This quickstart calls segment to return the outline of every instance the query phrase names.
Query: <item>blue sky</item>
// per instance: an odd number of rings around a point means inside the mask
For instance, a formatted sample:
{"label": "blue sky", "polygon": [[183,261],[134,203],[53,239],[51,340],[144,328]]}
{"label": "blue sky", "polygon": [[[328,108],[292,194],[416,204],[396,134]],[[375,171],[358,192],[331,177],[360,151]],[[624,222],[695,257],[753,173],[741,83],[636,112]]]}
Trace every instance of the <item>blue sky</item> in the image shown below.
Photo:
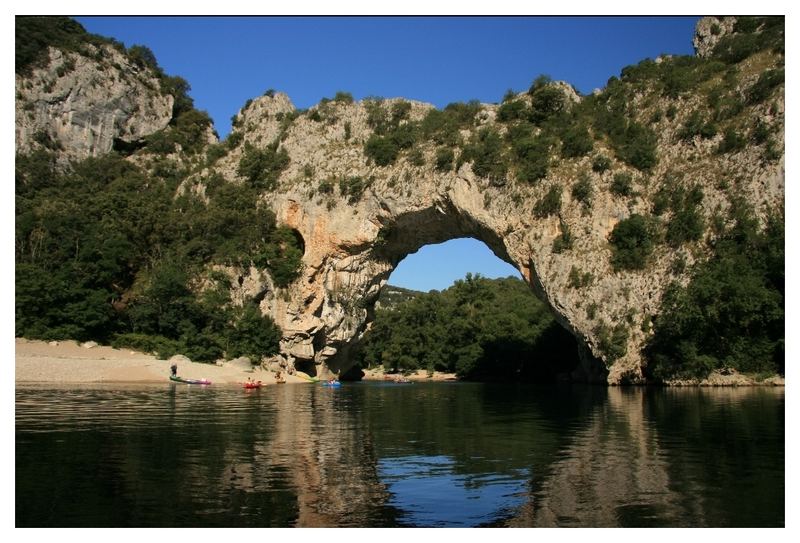
{"label": "blue sky", "polygon": [[[341,90],[351,92],[357,100],[367,96],[402,97],[424,101],[442,107],[451,102],[477,99],[483,102],[499,102],[507,89],[526,90],[537,75],[546,73],[554,79],[568,81],[584,94],[601,87],[624,67],[661,54],[693,54],[691,42],[697,17],[210,17],[78,17],[88,31],[118,39],[128,46],[140,43],[152,49],[163,69],[170,75],[180,75],[190,83],[196,108],[209,112],[221,137],[230,132],[230,119],[246,101],[271,88],[287,93],[297,108],[307,108]],[[485,245],[474,240],[456,240],[435,246],[428,246],[403,261],[389,280],[392,284],[420,290],[443,289],[471,270],[492,278],[516,274],[516,270],[498,260]]]}

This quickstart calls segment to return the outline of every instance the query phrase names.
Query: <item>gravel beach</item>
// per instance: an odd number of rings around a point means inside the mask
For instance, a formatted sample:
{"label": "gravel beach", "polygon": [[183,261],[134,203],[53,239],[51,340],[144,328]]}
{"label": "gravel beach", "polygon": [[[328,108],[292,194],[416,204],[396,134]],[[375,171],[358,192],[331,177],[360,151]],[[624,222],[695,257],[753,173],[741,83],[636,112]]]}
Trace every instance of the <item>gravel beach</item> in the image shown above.
{"label": "gravel beach", "polygon": [[[67,341],[49,342],[15,338],[15,383],[100,383],[105,382],[134,383],[165,382],[170,373],[171,362],[144,353],[123,349]],[[250,372],[229,364],[217,365],[190,362],[178,362],[178,376],[195,379],[205,378],[216,384],[230,384],[243,383],[249,377],[267,384],[275,384],[274,373],[257,368]],[[296,376],[285,376],[287,383],[303,383],[308,382]]]}

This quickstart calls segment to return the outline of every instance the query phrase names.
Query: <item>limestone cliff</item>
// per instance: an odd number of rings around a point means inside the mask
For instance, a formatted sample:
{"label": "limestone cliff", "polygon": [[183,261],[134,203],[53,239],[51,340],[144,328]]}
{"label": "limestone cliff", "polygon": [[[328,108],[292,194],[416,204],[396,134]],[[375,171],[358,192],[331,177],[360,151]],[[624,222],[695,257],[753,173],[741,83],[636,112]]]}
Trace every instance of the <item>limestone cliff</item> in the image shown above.
{"label": "limestone cliff", "polygon": [[52,47],[48,49],[46,62],[24,75],[17,74],[15,107],[16,115],[15,137],[17,153],[26,153],[41,147],[58,149],[61,159],[80,159],[112,152],[116,141],[131,144],[166,127],[172,118],[174,97],[160,92],[158,79],[152,71],[135,65],[126,55],[109,45],[86,45],[85,53],[65,51]]}
{"label": "limestone cliff", "polygon": [[[514,124],[507,122],[504,105],[535,108],[535,92],[506,97],[503,104],[471,104],[467,121],[458,127],[454,146],[421,137],[389,159],[366,153],[383,119],[391,119],[398,134],[423,126],[434,106],[398,98],[355,102],[345,97],[325,101],[304,112],[297,111],[287,95],[272,92],[251,101],[239,112],[224,155],[214,160],[190,162],[192,171],[179,189],[205,194],[203,185],[212,173],[234,184],[247,183],[238,166],[249,149],[280,149],[290,157],[275,186],[263,191],[262,202],[274,210],[278,223],[291,227],[302,238],[304,251],[300,276],[285,289],[277,288],[265,270],[224,268],[231,280],[232,300],[253,296],[282,329],[281,356],[285,362],[324,374],[343,372],[352,364],[347,351],[369,327],[378,293],[399,261],[425,245],[459,237],[473,237],[484,241],[498,257],[514,265],[539,297],[548,303],[561,324],[574,333],[585,346],[580,379],[613,383],[644,381],[642,349],[648,337],[650,319],[658,313],[663,290],[672,280],[685,281],[688,266],[708,256],[707,243],[658,244],[644,269],[614,271],[609,236],[617,223],[635,214],[650,216],[657,194],[693,183],[702,187],[701,213],[707,226],[701,240],[713,239],[712,218],[725,214],[734,196],[746,198],[761,217],[784,206],[784,98],[782,81],[767,88],[768,99],[751,99],[766,70],[782,65],[782,52],[763,50],[740,61],[734,70],[715,65],[693,88],[672,89],[669,71],[679,64],[666,57],[640,65],[638,73],[624,73],[615,89],[623,88],[626,123],[647,127],[655,136],[655,164],[636,167],[616,149],[613,138],[596,129],[591,131],[591,153],[559,153],[557,144],[540,151],[547,174],[534,182],[524,181],[518,168],[485,175],[465,146],[492,132],[513,143]],[[133,141],[167,126],[172,97],[149,93],[153,80],[117,58],[120,68],[100,75],[96,63],[75,57],[73,70],[60,77],[52,71],[68,57],[52,50],[49,66],[17,80],[17,150],[24,153],[38,139],[57,142],[71,158],[111,151],[114,140]],[[733,21],[704,19],[698,25],[697,54],[710,55],[722,36],[734,33]],[[737,106],[720,115],[720,130],[687,132],[718,91]],[[593,97],[580,97],[569,84],[543,82],[539,88],[554,90],[567,113]],[[756,119],[771,136],[767,143],[742,145],[735,137],[750,132]],[[615,326],[624,332],[614,355],[608,348],[608,334]],[[549,194],[559,199],[555,211],[540,211]],[[591,188],[591,206],[578,189],[578,182]],[[628,179],[627,191],[614,189],[618,179]],[[514,151],[504,148],[498,157],[510,161]],[[613,108],[610,102],[598,102],[597,111]],[[575,274],[588,279],[576,285]]]}

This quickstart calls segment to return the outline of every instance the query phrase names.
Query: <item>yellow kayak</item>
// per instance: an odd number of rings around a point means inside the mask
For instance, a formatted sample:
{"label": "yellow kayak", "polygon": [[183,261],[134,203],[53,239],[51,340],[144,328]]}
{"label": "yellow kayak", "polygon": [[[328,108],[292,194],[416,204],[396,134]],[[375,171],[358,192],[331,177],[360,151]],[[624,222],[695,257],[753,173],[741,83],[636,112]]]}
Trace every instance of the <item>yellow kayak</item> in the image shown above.
{"label": "yellow kayak", "polygon": [[305,373],[301,371],[295,371],[295,375],[304,379],[310,382],[314,383],[319,381],[319,379],[315,377],[312,377]]}

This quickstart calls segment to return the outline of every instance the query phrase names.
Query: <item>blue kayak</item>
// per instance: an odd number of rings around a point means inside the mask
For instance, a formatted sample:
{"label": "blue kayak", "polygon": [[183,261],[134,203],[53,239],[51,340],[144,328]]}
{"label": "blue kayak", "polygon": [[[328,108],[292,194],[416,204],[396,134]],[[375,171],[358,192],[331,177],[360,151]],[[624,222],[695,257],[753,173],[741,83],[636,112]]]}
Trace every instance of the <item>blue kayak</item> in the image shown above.
{"label": "blue kayak", "polygon": [[341,383],[337,381],[336,382],[332,382],[324,381],[320,383],[322,386],[331,387],[337,387],[341,386]]}

